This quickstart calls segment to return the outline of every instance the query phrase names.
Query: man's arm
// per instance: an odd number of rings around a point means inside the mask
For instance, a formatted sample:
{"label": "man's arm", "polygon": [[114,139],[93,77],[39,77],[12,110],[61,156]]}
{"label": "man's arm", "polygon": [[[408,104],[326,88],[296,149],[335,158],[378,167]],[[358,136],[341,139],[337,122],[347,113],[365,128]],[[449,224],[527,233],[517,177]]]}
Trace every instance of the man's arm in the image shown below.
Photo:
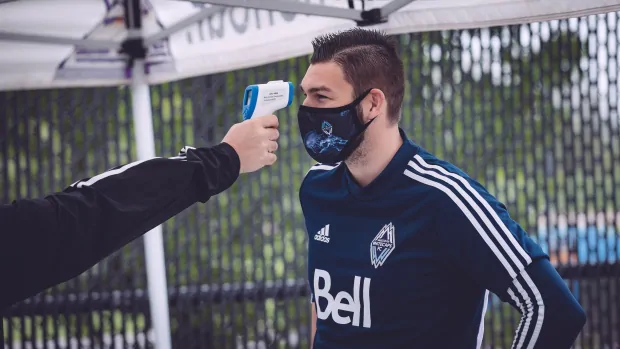
{"label": "man's arm", "polygon": [[571,348],[575,340],[585,323],[585,313],[564,282],[551,264],[548,259],[540,259],[527,266],[513,282],[506,292],[510,298],[509,303],[516,307],[521,312],[521,320],[511,348]]}
{"label": "man's arm", "polygon": [[[304,193],[307,180],[312,176],[320,173],[324,171],[331,170],[338,166],[338,163],[334,166],[321,164],[319,163],[312,166],[306,174],[300,186],[299,195],[300,204],[304,216],[304,220],[307,222],[312,219],[308,215],[307,207],[305,203],[305,197]],[[309,279],[310,299],[312,316],[311,321],[311,334],[310,348],[314,348],[314,342],[317,330],[317,317],[315,300],[313,292],[313,286],[310,280],[313,273],[311,269],[311,264],[308,260],[308,273]],[[309,231],[309,227],[307,225],[305,230]],[[310,252],[307,258],[311,258]]]}
{"label": "man's arm", "polygon": [[503,300],[515,306],[523,315],[515,337],[513,348],[541,349],[546,348],[569,349],[586,321],[584,312],[540,248],[528,237],[526,233],[509,215],[505,207],[493,197],[480,185],[456,169],[446,170],[445,166],[430,165],[422,159],[416,159],[416,165],[407,175],[443,192],[435,209],[441,213],[436,223],[439,247],[445,251],[445,258],[461,275],[465,275],[478,285],[496,294]]}
{"label": "man's arm", "polygon": [[205,202],[211,197],[229,188],[242,173],[255,171],[276,161],[277,140],[279,136],[277,129],[278,123],[277,117],[271,115],[248,120],[235,125],[229,130],[221,144],[211,148],[184,148],[179,156],[172,158],[157,158],[131,163],[74,183],[62,192],[49,195],[42,199],[24,199],[0,206],[0,278],[2,282],[0,289],[0,311],[14,303],[77,276],[128,243],[197,202]]}
{"label": "man's arm", "polygon": [[310,348],[313,348],[315,333],[316,335],[316,326],[317,318],[316,307],[314,302],[312,302],[312,306],[311,313],[312,311],[311,326],[311,337]]}

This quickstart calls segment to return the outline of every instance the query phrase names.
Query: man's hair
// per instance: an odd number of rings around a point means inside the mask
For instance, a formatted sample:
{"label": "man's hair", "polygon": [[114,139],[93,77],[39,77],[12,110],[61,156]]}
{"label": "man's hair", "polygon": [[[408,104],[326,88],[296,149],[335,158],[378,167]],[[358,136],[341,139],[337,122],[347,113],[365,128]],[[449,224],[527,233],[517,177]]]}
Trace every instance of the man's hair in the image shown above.
{"label": "man's hair", "polygon": [[395,123],[399,121],[404,93],[404,72],[403,65],[397,50],[397,40],[380,31],[355,28],[345,31],[323,35],[315,38],[312,43],[314,50],[310,60],[310,64],[323,63],[332,61],[338,64],[343,71],[346,81],[353,86],[355,97],[372,88],[380,89],[386,97],[388,113],[388,117]]}

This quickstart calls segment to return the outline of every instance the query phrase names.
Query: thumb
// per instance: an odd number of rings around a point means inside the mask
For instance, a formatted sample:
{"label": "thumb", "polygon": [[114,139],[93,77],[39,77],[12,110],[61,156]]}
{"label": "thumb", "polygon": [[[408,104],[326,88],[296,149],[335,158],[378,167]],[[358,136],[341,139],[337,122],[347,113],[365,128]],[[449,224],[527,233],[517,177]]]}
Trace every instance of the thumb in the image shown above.
{"label": "thumb", "polygon": [[258,118],[260,121],[260,125],[266,128],[274,128],[279,126],[279,121],[276,115],[267,115]]}

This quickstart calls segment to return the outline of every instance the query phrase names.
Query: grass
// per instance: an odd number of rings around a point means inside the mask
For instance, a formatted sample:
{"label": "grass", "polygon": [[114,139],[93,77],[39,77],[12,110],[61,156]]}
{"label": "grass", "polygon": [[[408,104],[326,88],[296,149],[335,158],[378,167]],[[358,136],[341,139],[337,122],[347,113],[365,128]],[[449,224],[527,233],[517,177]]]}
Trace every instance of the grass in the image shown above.
{"label": "grass", "polygon": [[105,335],[109,336],[121,334],[125,337],[132,337],[141,332],[145,332],[146,326],[146,320],[144,315],[140,314],[135,315],[125,314],[119,311],[103,311],[77,315],[49,315],[43,316],[3,319],[4,337],[4,342],[35,342],[48,341],[52,338],[61,341],[77,338],[88,338],[99,341]]}

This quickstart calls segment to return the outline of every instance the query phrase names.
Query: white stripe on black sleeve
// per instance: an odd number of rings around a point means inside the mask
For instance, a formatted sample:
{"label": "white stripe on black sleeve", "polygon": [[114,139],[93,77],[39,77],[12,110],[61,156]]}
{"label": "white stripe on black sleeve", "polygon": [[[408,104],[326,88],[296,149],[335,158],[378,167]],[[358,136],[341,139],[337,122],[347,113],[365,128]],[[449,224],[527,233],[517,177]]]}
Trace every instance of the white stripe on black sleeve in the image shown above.
{"label": "white stripe on black sleeve", "polygon": [[[524,268],[532,261],[530,257],[489,204],[469,183],[465,178],[436,165],[429,165],[421,156],[416,155],[413,161],[408,162],[409,168],[404,171],[405,175],[419,182],[436,188],[448,195],[461,210],[486,244],[503,266],[513,280],[513,285],[508,291],[510,296],[521,309],[523,316],[515,337],[514,349],[533,349],[536,344],[542,325],[544,317],[544,306],[540,292],[527,273]],[[492,221],[494,221],[504,234],[499,233]],[[476,215],[464,204],[463,199],[472,208]],[[456,179],[460,185],[450,178]],[[515,250],[520,256],[515,255]]]}
{"label": "white stripe on black sleeve", "polygon": [[[161,159],[161,157],[154,157],[148,159],[135,161],[130,163],[107,171],[90,178],[87,180],[80,180],[70,185],[72,187],[83,188],[81,187],[90,186],[101,180],[111,176],[120,174],[131,168],[141,164],[147,161],[155,159]],[[197,148],[186,146],[180,151],[178,156],[170,157],[166,158],[172,160],[187,161],[187,150]]]}
{"label": "white stripe on black sleeve", "polygon": [[90,186],[101,180],[111,176],[120,174],[131,168],[153,159],[147,159],[145,160],[141,160],[133,162],[112,170],[107,171],[90,178],[86,181],[80,181],[72,185],[78,188],[81,188],[85,186]]}

